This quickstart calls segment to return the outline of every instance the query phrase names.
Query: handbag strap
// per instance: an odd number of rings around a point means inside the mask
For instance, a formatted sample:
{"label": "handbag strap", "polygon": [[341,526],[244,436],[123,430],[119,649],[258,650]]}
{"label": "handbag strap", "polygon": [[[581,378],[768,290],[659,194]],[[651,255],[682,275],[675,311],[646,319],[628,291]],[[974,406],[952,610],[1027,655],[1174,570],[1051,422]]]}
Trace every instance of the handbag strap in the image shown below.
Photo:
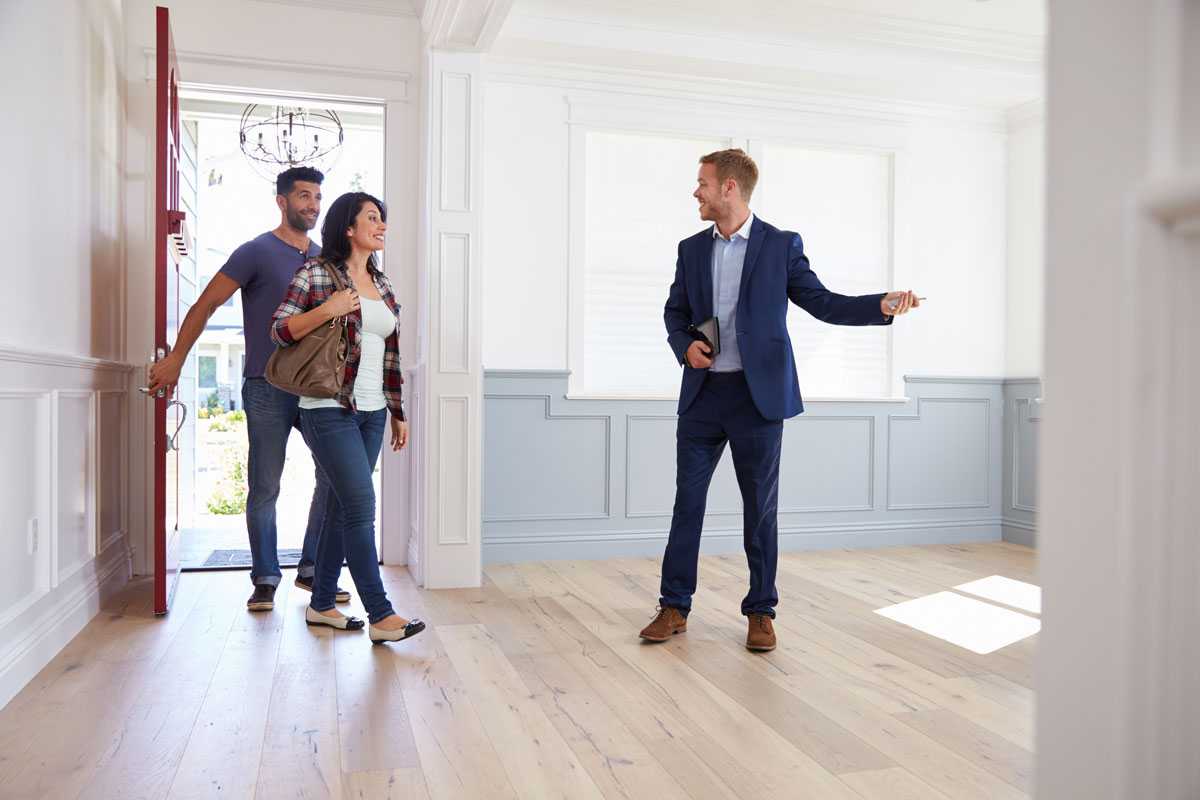
{"label": "handbag strap", "polygon": [[[346,287],[341,278],[338,268],[333,262],[323,259],[320,262],[322,266],[330,275],[335,286],[335,291],[340,291]],[[340,323],[344,329],[348,325],[347,315],[343,315],[330,320],[329,325],[332,327]]]}
{"label": "handbag strap", "polygon": [[323,259],[321,262],[322,265],[331,276],[336,287],[335,291],[339,291],[346,288],[346,287],[341,278],[340,273],[336,265],[329,261]]}

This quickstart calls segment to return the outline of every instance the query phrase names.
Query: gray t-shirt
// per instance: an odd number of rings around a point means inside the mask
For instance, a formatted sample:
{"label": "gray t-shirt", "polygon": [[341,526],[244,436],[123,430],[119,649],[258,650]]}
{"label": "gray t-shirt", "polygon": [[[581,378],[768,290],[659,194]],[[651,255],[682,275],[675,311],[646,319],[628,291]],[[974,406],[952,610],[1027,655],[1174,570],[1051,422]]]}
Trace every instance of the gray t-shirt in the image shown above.
{"label": "gray t-shirt", "polygon": [[241,287],[246,355],[243,377],[263,377],[268,359],[275,348],[270,336],[271,317],[283,300],[294,276],[307,259],[320,255],[320,247],[313,243],[305,255],[270,232],[266,232],[238,247],[219,271],[235,281]]}

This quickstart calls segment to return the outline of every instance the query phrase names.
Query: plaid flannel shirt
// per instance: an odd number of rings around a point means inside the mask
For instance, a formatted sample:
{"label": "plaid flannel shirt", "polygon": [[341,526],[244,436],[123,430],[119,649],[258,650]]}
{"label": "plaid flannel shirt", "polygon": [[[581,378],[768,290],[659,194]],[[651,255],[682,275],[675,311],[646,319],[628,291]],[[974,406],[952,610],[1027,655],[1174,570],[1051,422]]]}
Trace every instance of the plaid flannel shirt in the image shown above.
{"label": "plaid flannel shirt", "polygon": [[[329,270],[336,267],[344,285],[352,286],[347,270],[343,264],[333,265],[318,257],[307,261],[296,273],[284,299],[273,315],[271,337],[278,347],[288,347],[296,343],[289,330],[288,318],[320,306],[337,290]],[[386,338],[383,365],[383,391],[389,411],[396,419],[405,420],[402,402],[403,377],[401,372],[397,329]],[[341,406],[352,411],[356,410],[353,393],[361,355],[362,314],[359,309],[347,315],[347,336],[348,352],[343,385],[336,399]],[[388,278],[379,270],[370,270],[377,291],[397,319],[398,330],[400,306],[396,303]]]}

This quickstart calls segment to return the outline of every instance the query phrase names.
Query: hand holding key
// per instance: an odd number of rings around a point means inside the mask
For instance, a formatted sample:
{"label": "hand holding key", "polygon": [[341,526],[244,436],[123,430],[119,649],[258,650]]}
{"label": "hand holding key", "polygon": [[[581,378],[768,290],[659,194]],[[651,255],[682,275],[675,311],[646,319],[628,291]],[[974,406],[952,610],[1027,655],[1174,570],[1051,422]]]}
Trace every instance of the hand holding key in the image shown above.
{"label": "hand holding key", "polygon": [[896,316],[906,313],[910,310],[919,307],[921,301],[927,299],[923,297],[918,297],[911,291],[898,291],[890,292],[881,299],[881,312],[887,316]]}

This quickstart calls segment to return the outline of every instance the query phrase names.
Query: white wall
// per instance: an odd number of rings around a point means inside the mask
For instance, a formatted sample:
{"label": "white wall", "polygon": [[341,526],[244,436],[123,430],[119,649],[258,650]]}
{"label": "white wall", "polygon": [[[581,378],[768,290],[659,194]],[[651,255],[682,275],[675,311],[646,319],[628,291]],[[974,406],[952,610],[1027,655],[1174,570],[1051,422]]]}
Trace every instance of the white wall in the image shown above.
{"label": "white wall", "polygon": [[21,1],[0,6],[0,44],[6,69],[6,123],[0,127],[0,148],[8,154],[4,214],[10,233],[6,247],[11,263],[24,265],[53,283],[36,280],[27,285],[32,293],[53,287],[53,301],[7,291],[1,300],[0,342],[34,344],[41,350],[113,359],[121,358],[121,266],[120,191],[123,126],[121,103],[122,36],[118,2]]}
{"label": "white wall", "polygon": [[561,90],[490,82],[485,93],[484,182],[484,262],[483,361],[485,368],[563,369],[567,367],[568,251],[568,107]]}
{"label": "white wall", "polygon": [[[416,355],[416,239],[418,204],[418,73],[420,69],[420,24],[406,3],[395,3],[395,13],[361,13],[350,7],[336,12],[322,4],[285,4],[263,0],[177,0],[169,3],[181,82],[329,97],[351,97],[385,101],[385,200],[389,206],[389,239],[385,263],[403,311],[400,353],[410,368]],[[152,349],[153,258],[151,249],[154,112],[153,52],[155,37],[155,0],[124,0],[124,15],[127,31],[129,133],[128,142],[127,220],[130,252],[129,339],[131,359],[141,365]],[[396,454],[383,451],[383,557],[387,563],[404,563],[408,547],[408,453]],[[135,491],[149,484],[149,461],[139,456],[132,465],[133,505],[137,572],[148,572],[150,495]],[[145,418],[137,417],[130,444],[131,452],[148,456],[148,405]]]}
{"label": "white wall", "polygon": [[1045,123],[1039,105],[1031,109],[1022,108],[1019,113],[1010,115],[1008,151],[1008,175],[1007,344],[1006,375],[1016,377],[1041,376],[1043,367],[1045,207]]}
{"label": "white wall", "polygon": [[0,707],[96,614],[102,595],[119,587],[129,575],[125,543],[128,487],[125,452],[130,374],[124,363],[124,248],[121,183],[124,170],[124,43],[119,3],[114,0],[24,0],[0,4],[0,70],[6,77],[6,124],[0,127],[0,150],[10,155],[0,214],[8,227],[9,289],[0,295],[0,439],[5,445],[0,460]]}
{"label": "white wall", "polygon": [[1006,244],[1005,203],[1005,139],[1002,130],[964,126],[948,122],[923,122],[912,125],[907,175],[897,174],[896,197],[897,236],[895,288],[916,290],[929,301],[913,315],[899,320],[893,329],[895,374],[899,375],[1002,376],[1004,372],[1006,283],[1004,275]]}
{"label": "white wall", "polygon": [[[571,184],[570,123],[610,125],[627,129],[771,137],[828,145],[880,149],[896,153],[894,281],[891,288],[914,288],[930,299],[926,306],[894,328],[895,393],[901,392],[901,375],[1001,376],[1005,374],[1006,266],[1006,134],[1002,116],[978,112],[935,112],[919,107],[845,99],[838,108],[823,97],[820,108],[782,90],[723,94],[718,86],[700,96],[694,82],[657,76],[654,97],[634,75],[560,70],[502,62],[493,64],[486,100],[484,365],[490,369],[568,369],[570,237],[578,236],[577,221],[570,216]],[[804,232],[804,220],[767,220],[779,226]],[[680,200],[689,203],[693,185],[679,186]],[[817,259],[813,265],[819,276],[824,265]]]}

